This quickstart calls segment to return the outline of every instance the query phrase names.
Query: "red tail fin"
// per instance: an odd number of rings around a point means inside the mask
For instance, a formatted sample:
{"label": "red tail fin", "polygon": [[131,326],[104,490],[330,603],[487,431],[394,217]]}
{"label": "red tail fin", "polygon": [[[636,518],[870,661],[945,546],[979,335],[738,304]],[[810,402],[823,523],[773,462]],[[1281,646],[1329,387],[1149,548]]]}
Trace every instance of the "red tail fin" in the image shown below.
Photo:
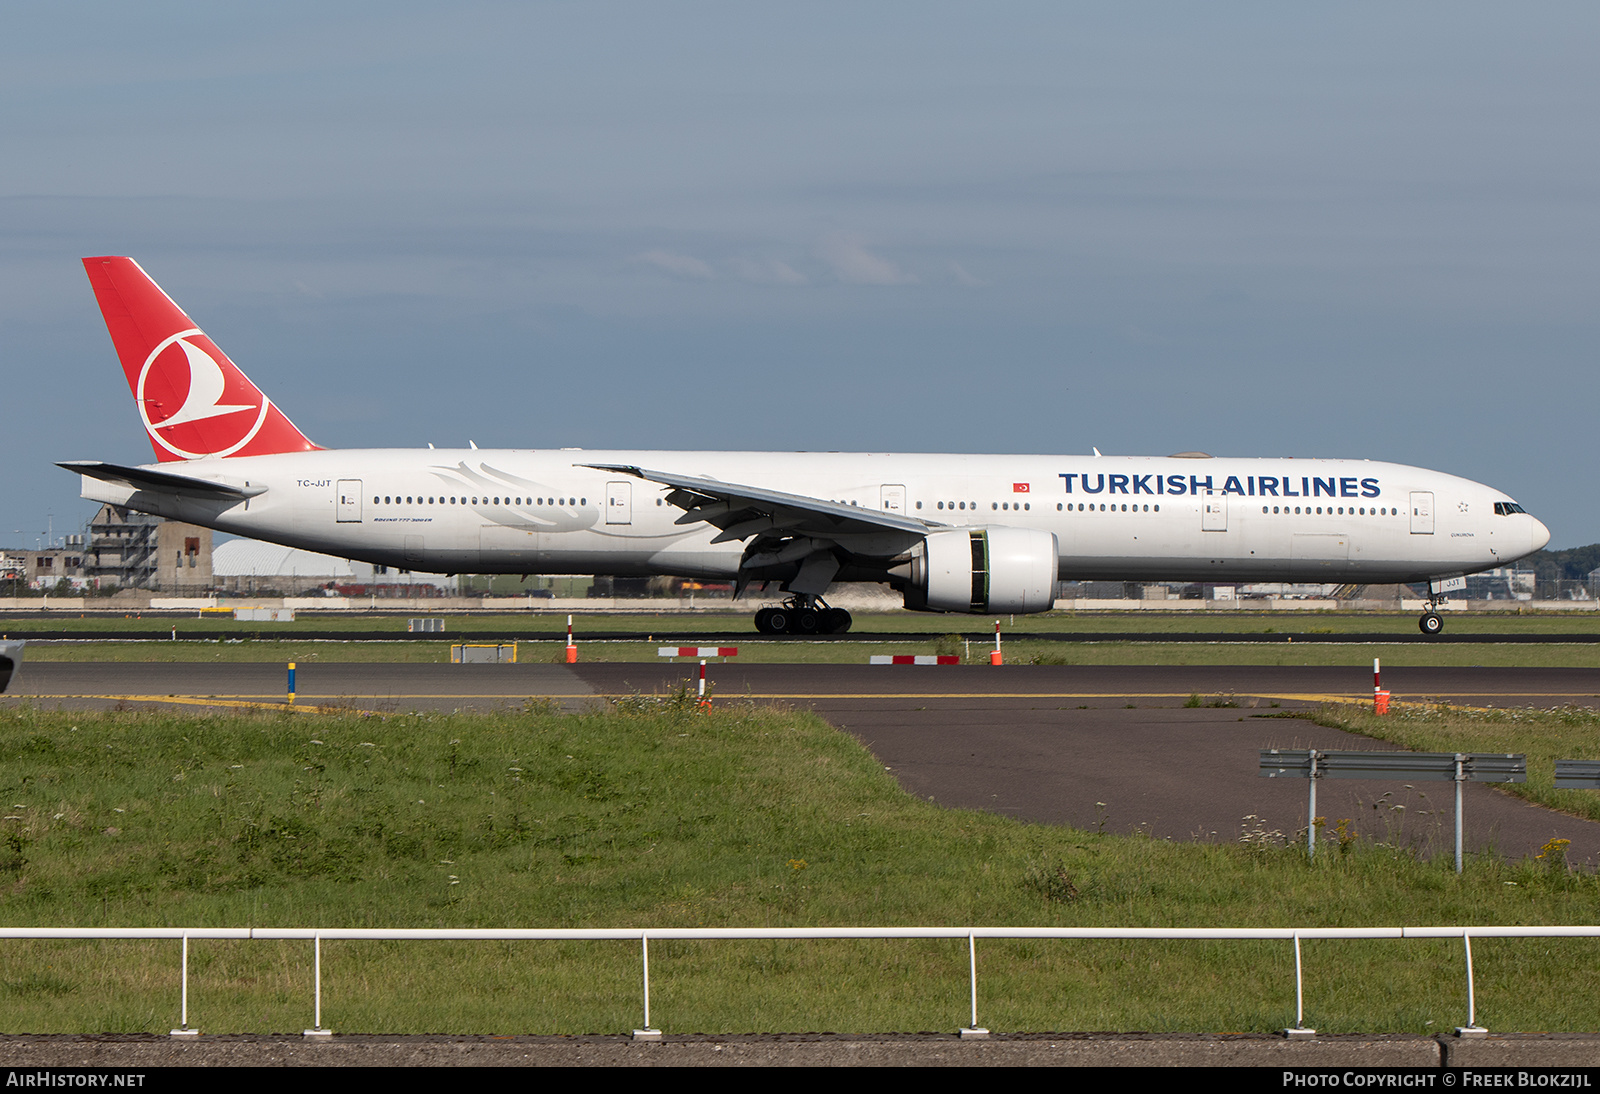
{"label": "red tail fin", "polygon": [[163,462],[213,456],[246,456],[317,449],[135,263],[127,257],[95,257],[82,260],[157,458]]}

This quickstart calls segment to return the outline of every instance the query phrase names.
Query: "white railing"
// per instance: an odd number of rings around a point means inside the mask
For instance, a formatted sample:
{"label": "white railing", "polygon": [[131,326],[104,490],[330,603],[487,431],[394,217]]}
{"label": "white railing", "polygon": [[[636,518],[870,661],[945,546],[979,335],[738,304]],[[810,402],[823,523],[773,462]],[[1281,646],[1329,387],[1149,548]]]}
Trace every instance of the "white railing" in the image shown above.
{"label": "white railing", "polygon": [[634,1032],[636,1037],[660,1037],[651,1023],[649,991],[649,940],[821,940],[964,939],[968,941],[971,1024],[962,1034],[987,1035],[978,1023],[977,939],[1002,939],[1220,941],[1285,941],[1294,944],[1296,1024],[1289,1032],[1302,1029],[1304,1022],[1301,940],[1462,939],[1464,947],[1468,1014],[1464,1030],[1477,1032],[1471,946],[1471,938],[1568,938],[1600,937],[1600,925],[1553,925],[1549,926],[1472,926],[1256,928],[955,927],[674,928],[629,928],[425,929],[152,927],[148,928],[46,927],[0,927],[0,939],[48,939],[181,940],[182,950],[181,1022],[173,1035],[192,1035],[187,1011],[188,951],[189,939],[312,940],[314,961],[313,1027],[304,1032],[309,1036],[328,1036],[321,1019],[321,941],[638,941],[641,945],[643,1026]]}

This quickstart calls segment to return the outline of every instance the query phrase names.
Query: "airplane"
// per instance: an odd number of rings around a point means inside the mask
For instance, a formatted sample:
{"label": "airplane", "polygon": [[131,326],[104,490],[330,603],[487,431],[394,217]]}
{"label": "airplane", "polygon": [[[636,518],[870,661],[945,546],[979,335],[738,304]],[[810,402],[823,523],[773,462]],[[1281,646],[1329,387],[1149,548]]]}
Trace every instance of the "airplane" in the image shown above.
{"label": "airplane", "polygon": [[1343,459],[1241,459],[1186,452],[1164,457],[1066,456],[509,449],[325,449],[311,441],[129,257],[103,256],[82,260],[157,461],[135,467],[88,460],[57,465],[82,475],[82,497],[252,538],[414,572],[658,576],[734,581],[736,598],[753,584],[777,583],[788,598],[755,614],[756,630],[766,634],[843,633],[852,617],[824,599],[835,582],[886,582],[912,610],[972,614],[1033,613],[1051,610],[1060,580],[1361,583],[1431,583],[1420,630],[1432,636],[1444,629],[1437,598],[1467,573],[1510,564],[1549,542],[1547,526],[1493,487],[1455,476],[1391,463]]}

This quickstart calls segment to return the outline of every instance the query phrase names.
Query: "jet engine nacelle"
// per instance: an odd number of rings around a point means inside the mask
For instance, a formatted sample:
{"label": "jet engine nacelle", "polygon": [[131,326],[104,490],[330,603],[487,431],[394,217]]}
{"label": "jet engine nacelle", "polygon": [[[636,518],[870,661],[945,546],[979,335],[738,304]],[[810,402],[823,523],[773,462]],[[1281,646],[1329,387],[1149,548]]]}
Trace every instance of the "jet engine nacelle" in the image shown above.
{"label": "jet engine nacelle", "polygon": [[905,607],[917,610],[976,613],[1035,613],[1050,610],[1054,603],[1058,573],[1058,538],[1047,531],[1009,527],[995,527],[937,532],[928,535],[911,561],[910,579],[905,589]]}

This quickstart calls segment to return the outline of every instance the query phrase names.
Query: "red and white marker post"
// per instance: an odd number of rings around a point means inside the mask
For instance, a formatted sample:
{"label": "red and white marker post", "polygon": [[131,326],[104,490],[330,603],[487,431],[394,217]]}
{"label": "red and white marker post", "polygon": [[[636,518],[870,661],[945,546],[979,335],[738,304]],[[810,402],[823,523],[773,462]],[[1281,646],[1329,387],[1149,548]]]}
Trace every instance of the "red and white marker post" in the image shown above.
{"label": "red and white marker post", "polygon": [[577,663],[577,650],[574,642],[573,633],[572,615],[569,614],[567,621],[567,630],[566,663],[571,664]]}
{"label": "red and white marker post", "polygon": [[1384,715],[1388,713],[1390,693],[1382,689],[1381,682],[1380,661],[1375,656],[1373,665],[1374,683],[1374,713],[1378,715]]}
{"label": "red and white marker post", "polygon": [[658,656],[671,658],[680,657],[696,658],[729,657],[738,656],[739,647],[680,646],[676,647],[664,647],[658,647]]}
{"label": "red and white marker post", "polygon": [[700,709],[708,711],[711,707],[711,701],[706,694],[706,674],[707,658],[737,656],[739,652],[738,647],[700,647],[692,646],[670,647],[658,647],[658,656],[667,658],[686,657],[699,659],[697,690],[697,704]]}
{"label": "red and white marker post", "polygon": [[995,647],[990,656],[990,661],[991,665],[1003,665],[1003,660],[1001,646],[1001,625],[999,620],[995,621]]}

